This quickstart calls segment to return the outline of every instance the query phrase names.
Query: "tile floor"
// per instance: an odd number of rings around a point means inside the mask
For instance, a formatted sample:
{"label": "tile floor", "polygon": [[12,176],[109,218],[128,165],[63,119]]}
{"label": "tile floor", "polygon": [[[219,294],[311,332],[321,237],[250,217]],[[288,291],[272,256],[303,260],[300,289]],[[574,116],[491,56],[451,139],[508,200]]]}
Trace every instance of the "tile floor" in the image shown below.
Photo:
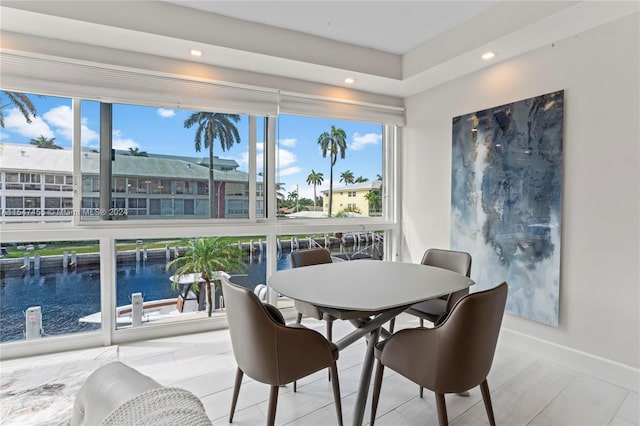
{"label": "tile floor", "polygon": [[[536,357],[512,347],[499,344],[489,380],[497,425],[639,425],[640,398],[638,394]],[[236,366],[227,330],[120,345],[119,350],[120,360],[154,378],[162,384],[187,388],[201,398],[209,416],[215,424],[227,424],[229,409]],[[298,392],[294,394],[290,385],[280,390],[276,421],[277,425],[334,425],[336,421],[331,389],[326,371],[321,371],[298,382]],[[418,386],[387,369],[376,420],[376,425],[437,425],[437,417],[434,396],[426,390],[424,399],[418,398]],[[363,340],[342,351],[338,362],[345,424],[351,424],[355,396],[365,345]],[[264,425],[266,420],[268,386],[244,377],[233,425]],[[446,395],[450,425],[488,425],[479,389],[473,389],[468,397]],[[417,327],[417,319],[401,314],[395,327]],[[352,327],[347,322],[337,321],[334,326],[334,335],[338,338]],[[305,319],[304,324],[323,332],[324,322]],[[368,405],[364,421],[369,422]]]}
{"label": "tile floor", "polygon": [[[497,425],[639,425],[640,398],[639,394],[580,373],[505,345],[499,345],[488,380],[491,391]],[[123,344],[118,347],[118,358],[164,385],[184,387],[200,397],[213,424],[227,424],[236,367],[227,330]],[[332,394],[325,370],[298,381],[298,393],[293,393],[290,385],[281,388],[276,419],[276,425],[324,426],[336,424]],[[417,385],[386,369],[376,424],[382,426],[438,425],[434,395],[425,389],[425,398],[419,398]],[[350,424],[365,346],[363,340],[341,352],[338,363],[345,424]],[[269,387],[254,381],[245,376],[233,425],[265,425]],[[446,395],[450,425],[488,425],[479,389],[472,389],[468,397]],[[395,328],[417,326],[417,319],[401,314]],[[333,332],[337,339],[352,327],[348,322],[336,321]],[[324,322],[306,319],[303,324],[323,332]],[[369,406],[366,407],[365,422],[369,423]]]}

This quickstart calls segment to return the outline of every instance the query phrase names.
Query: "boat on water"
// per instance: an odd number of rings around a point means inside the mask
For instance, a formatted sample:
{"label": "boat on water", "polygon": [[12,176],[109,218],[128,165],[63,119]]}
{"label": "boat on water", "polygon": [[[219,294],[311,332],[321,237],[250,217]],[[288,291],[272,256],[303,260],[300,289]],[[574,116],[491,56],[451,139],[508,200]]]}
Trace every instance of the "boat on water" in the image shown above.
{"label": "boat on water", "polygon": [[[193,287],[197,281],[200,285],[205,282],[198,273],[175,275],[169,278],[171,282],[178,285],[181,289],[180,294],[175,298],[171,298],[148,301],[143,301],[142,306],[141,323],[145,323],[162,320],[168,320],[189,314],[193,314],[201,311],[198,295]],[[133,304],[116,307],[116,325],[119,327],[133,324],[134,314]],[[80,318],[79,322],[84,323],[101,324],[103,319],[100,311]]]}
{"label": "boat on water", "polygon": [[[179,301],[180,297],[175,298],[156,300],[143,303],[143,307],[141,321],[143,323],[161,320],[165,320],[196,312],[198,312],[198,305],[197,300],[189,301],[190,303],[184,303],[182,312],[178,310]],[[121,306],[116,308],[116,322],[117,326],[125,326],[133,324],[133,304]],[[102,320],[101,312],[97,312],[80,318],[78,322],[85,323],[101,324]]]}

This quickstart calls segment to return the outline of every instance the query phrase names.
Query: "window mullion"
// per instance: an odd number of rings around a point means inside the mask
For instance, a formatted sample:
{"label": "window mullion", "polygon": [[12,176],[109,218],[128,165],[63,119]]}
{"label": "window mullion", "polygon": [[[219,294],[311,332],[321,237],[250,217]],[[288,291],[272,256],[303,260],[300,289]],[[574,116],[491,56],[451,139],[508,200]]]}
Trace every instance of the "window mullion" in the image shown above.
{"label": "window mullion", "polygon": [[249,117],[249,148],[248,159],[249,171],[248,182],[249,200],[248,204],[249,210],[249,221],[256,221],[257,208],[256,193],[257,193],[256,172],[257,139],[257,118],[253,115]]}
{"label": "window mullion", "polygon": [[267,191],[265,191],[267,198],[267,206],[265,211],[267,220],[271,222],[276,220],[277,205],[276,188],[276,145],[275,141],[276,117],[267,117],[267,139],[265,142],[264,152],[266,156],[266,179]]}
{"label": "window mullion", "polygon": [[80,225],[80,214],[82,206],[82,181],[81,160],[82,156],[81,131],[81,119],[82,115],[81,106],[81,100],[75,97],[72,101],[72,150],[73,154],[72,165],[72,173],[74,185],[72,205],[72,221],[73,225]]}
{"label": "window mullion", "polygon": [[99,216],[100,220],[112,220],[108,212],[111,206],[112,184],[112,158],[111,154],[112,150],[112,104],[102,103],[100,105],[100,195],[100,207]]}
{"label": "window mullion", "polygon": [[[266,158],[265,173],[265,177],[264,184],[267,186],[264,192],[265,204],[265,216],[267,220],[267,229],[272,230],[276,227],[277,223],[276,213],[277,209],[276,188],[276,149],[275,145],[276,135],[275,131],[276,127],[276,117],[266,117],[266,124],[267,130],[264,145],[264,154]],[[276,240],[277,236],[277,232],[267,232],[267,252],[272,254],[267,256],[266,277],[269,277],[277,271],[277,259],[275,255],[277,248]],[[277,294],[268,287],[268,302],[275,305],[277,301]]]}

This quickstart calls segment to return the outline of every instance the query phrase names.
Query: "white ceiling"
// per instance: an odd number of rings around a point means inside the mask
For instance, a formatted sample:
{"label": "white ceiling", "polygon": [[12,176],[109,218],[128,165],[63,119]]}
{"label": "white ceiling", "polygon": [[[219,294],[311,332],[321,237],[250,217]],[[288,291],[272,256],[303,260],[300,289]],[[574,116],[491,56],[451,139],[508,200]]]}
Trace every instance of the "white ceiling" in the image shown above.
{"label": "white ceiling", "polygon": [[[271,76],[317,83],[395,97],[406,97],[535,49],[546,46],[638,11],[640,2],[634,1],[355,1],[103,1],[20,1],[2,0],[0,7],[1,44],[3,48],[15,49],[11,41],[23,37],[17,48],[43,54],[50,42],[72,42],[71,48],[56,50],[77,58],[91,60],[100,56],[89,48],[107,48],[139,55],[139,62],[148,62],[161,57],[213,66],[226,71],[225,77],[235,82],[279,88]],[[482,61],[479,56],[487,50],[496,51],[497,57],[490,61]],[[121,55],[103,49],[102,59],[113,60]],[[190,57],[188,51],[196,47],[205,53],[201,58]],[[344,83],[346,76],[357,79],[351,87]],[[249,71],[243,74],[229,70]]]}
{"label": "white ceiling", "polygon": [[314,35],[359,46],[371,48],[395,54],[403,54],[438,35],[445,32],[482,12],[497,1],[323,1],[216,1],[164,0],[168,2],[248,21],[255,22]]}

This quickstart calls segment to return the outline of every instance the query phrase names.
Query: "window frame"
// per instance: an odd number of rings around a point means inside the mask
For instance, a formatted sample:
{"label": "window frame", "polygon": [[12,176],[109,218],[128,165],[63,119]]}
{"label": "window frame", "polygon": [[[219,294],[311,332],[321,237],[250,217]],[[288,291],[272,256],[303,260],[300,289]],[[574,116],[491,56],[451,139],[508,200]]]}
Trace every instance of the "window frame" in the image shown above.
{"label": "window frame", "polygon": [[[384,215],[355,221],[349,218],[299,219],[294,223],[278,221],[276,216],[275,171],[276,141],[275,133],[277,116],[265,116],[265,175],[259,183],[257,179],[257,140],[256,115],[249,115],[249,217],[240,219],[144,219],[132,221],[80,221],[80,214],[74,214],[70,221],[61,223],[3,223],[3,242],[77,240],[99,240],[101,259],[101,309],[103,317],[102,328],[96,332],[62,336],[26,342],[13,342],[1,344],[2,352],[1,358],[119,343],[173,335],[178,333],[203,331],[226,327],[226,320],[197,320],[147,328],[115,329],[116,258],[115,245],[117,240],[129,238],[133,230],[141,237],[191,238],[205,236],[240,236],[265,235],[268,253],[276,253],[276,235],[308,233],[313,234],[334,232],[337,228],[346,232],[369,231],[385,231],[385,260],[393,260],[398,256],[399,238],[399,202],[396,173],[398,157],[398,126],[383,123],[382,159],[383,187],[382,199]],[[82,188],[88,176],[91,189],[95,189],[96,177],[101,188],[105,179],[89,175],[82,176],[80,135],[81,121],[81,98],[72,98],[73,128],[73,211],[78,212],[90,207],[82,207]],[[267,277],[277,270],[276,256],[267,256]],[[258,203],[264,206],[264,217],[256,217]],[[192,193],[198,194],[198,181],[193,181]],[[151,216],[151,202],[146,202],[146,214]],[[272,304],[276,299],[276,295],[270,290],[268,296]],[[150,196],[152,192],[147,184],[145,195]],[[126,180],[123,194],[129,194]],[[45,185],[41,176],[38,185]],[[193,209],[198,210],[196,201]]]}

